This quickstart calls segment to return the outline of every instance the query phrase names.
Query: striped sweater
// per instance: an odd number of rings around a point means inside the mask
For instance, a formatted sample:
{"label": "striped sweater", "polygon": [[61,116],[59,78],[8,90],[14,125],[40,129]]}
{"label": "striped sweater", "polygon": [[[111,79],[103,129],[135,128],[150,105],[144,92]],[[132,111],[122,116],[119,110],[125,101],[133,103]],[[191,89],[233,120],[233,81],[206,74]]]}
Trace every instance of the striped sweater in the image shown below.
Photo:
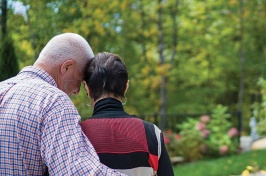
{"label": "striped sweater", "polygon": [[92,143],[102,163],[109,167],[117,170],[130,176],[150,176],[155,175],[164,176],[170,176],[174,175],[171,163],[163,141],[163,137],[160,129],[156,125],[140,119],[135,116],[129,115],[125,112],[121,103],[121,102],[111,98],[106,98],[96,103],[92,117],[81,123],[82,130]]}

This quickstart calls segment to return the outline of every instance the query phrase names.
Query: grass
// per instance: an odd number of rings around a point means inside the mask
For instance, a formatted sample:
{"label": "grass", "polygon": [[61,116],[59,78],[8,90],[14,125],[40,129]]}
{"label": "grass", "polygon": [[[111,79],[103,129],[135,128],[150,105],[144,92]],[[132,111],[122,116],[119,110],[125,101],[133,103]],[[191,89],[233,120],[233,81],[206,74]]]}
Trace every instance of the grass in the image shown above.
{"label": "grass", "polygon": [[245,170],[247,166],[258,167],[260,168],[258,169],[266,170],[266,150],[253,150],[255,151],[251,151],[235,155],[222,157],[217,159],[205,160],[184,164],[178,165],[173,167],[174,169],[175,176],[239,176]]}

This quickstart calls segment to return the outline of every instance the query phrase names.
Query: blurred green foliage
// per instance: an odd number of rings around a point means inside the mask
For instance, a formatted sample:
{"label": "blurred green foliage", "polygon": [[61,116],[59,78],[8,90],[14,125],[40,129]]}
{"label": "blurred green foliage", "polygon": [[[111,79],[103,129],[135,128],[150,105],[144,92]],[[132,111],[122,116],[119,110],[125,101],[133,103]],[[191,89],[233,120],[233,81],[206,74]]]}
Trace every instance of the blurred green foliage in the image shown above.
{"label": "blurred green foliage", "polygon": [[193,118],[188,118],[187,121],[177,125],[177,127],[181,132],[178,134],[174,133],[170,130],[165,131],[164,134],[166,146],[170,156],[173,157],[178,156],[182,156],[186,162],[194,161],[206,158],[210,158],[219,157],[227,155],[235,154],[239,152],[239,146],[238,137],[239,133],[237,129],[232,127],[232,124],[229,120],[230,114],[227,113],[227,107],[221,105],[217,105],[217,106],[210,115],[203,115],[197,119]]}
{"label": "blurred green foliage", "polygon": [[[7,30],[14,42],[15,51],[18,57],[19,68],[33,64],[38,55],[50,38],[57,34],[65,32],[75,32],[83,36],[90,44],[95,53],[106,51],[117,53],[122,57],[127,65],[130,75],[130,85],[127,94],[127,103],[124,107],[130,114],[150,114],[159,113],[163,98],[160,93],[163,78],[165,78],[166,100],[166,113],[170,114],[189,113],[203,113],[210,112],[219,104],[227,106],[229,111],[233,112],[239,110],[243,111],[243,130],[249,132],[248,122],[251,116],[250,107],[252,103],[250,97],[252,93],[257,91],[256,83],[259,77],[266,77],[266,51],[266,37],[265,33],[266,27],[266,1],[244,1],[243,10],[241,14],[239,1],[233,0],[209,0],[204,2],[199,0],[185,1],[169,0],[160,2],[148,0],[100,0],[96,1],[82,0],[49,0],[41,1],[19,0],[10,1],[7,22]],[[77,97],[72,98],[82,117],[88,117],[92,112],[86,105],[88,100],[85,93],[81,92]],[[241,64],[239,56],[240,43],[242,41],[245,59],[244,68],[244,75],[243,106],[238,108],[239,96],[239,87],[241,75]],[[158,9],[162,9],[162,30],[158,31],[158,19],[159,13]],[[11,6],[17,3],[23,3],[21,12]],[[163,47],[164,62],[162,64],[159,52],[159,47]],[[244,29],[242,34],[240,28],[240,17],[243,18]],[[163,42],[159,43],[159,34],[163,34]],[[173,51],[177,52],[172,58]],[[178,6],[174,5],[178,2]]]}
{"label": "blurred green foliage", "polygon": [[10,36],[5,36],[1,42],[0,43],[0,81],[2,81],[9,78],[14,76],[19,72],[19,68],[17,58],[14,47],[12,38],[8,37]]}
{"label": "blurred green foliage", "polygon": [[259,136],[262,137],[262,136],[266,136],[266,81],[264,78],[260,78],[257,84],[258,85],[259,91],[257,95],[258,96],[257,101],[255,101],[252,105],[252,113],[253,117],[255,117],[257,124],[256,128]]}

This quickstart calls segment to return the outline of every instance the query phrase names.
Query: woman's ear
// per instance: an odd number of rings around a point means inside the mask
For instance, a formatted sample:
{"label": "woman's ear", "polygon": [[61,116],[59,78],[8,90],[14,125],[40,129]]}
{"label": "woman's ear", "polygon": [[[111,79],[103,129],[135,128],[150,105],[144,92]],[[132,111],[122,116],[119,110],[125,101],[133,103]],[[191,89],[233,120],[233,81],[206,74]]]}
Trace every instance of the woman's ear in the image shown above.
{"label": "woman's ear", "polygon": [[127,80],[126,87],[124,94],[125,95],[129,87],[129,80]]}
{"label": "woman's ear", "polygon": [[88,86],[85,81],[83,81],[85,89],[87,93],[88,98],[91,98],[91,95],[90,90]]}

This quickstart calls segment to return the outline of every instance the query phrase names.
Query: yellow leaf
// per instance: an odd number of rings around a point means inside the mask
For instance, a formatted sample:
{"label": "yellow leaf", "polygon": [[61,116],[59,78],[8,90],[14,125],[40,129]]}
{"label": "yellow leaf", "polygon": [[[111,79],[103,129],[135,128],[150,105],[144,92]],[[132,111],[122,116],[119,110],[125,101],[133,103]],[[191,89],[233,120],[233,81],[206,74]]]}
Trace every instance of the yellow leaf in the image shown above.
{"label": "yellow leaf", "polygon": [[76,8],[72,7],[71,9],[70,7],[69,13],[73,15],[76,11]]}
{"label": "yellow leaf", "polygon": [[248,170],[244,170],[241,175],[242,176],[249,176],[249,171]]}
{"label": "yellow leaf", "polygon": [[236,5],[237,4],[237,0],[230,0],[229,3],[231,5]]}
{"label": "yellow leaf", "polygon": [[149,71],[150,70],[146,67],[145,67],[141,69],[141,73],[144,75],[148,75]]}
{"label": "yellow leaf", "polygon": [[169,70],[171,66],[171,64],[164,64],[160,65],[160,66],[156,68],[157,73],[160,75],[167,76],[169,74]]}
{"label": "yellow leaf", "polygon": [[159,88],[161,81],[161,75],[160,77],[159,75],[155,77],[151,80],[153,80],[151,84],[151,89],[154,90],[158,88]]}
{"label": "yellow leaf", "polygon": [[127,9],[127,1],[123,1],[121,4],[121,9],[123,10]]}
{"label": "yellow leaf", "polygon": [[253,169],[253,167],[251,166],[247,166],[247,170],[252,171]]}

